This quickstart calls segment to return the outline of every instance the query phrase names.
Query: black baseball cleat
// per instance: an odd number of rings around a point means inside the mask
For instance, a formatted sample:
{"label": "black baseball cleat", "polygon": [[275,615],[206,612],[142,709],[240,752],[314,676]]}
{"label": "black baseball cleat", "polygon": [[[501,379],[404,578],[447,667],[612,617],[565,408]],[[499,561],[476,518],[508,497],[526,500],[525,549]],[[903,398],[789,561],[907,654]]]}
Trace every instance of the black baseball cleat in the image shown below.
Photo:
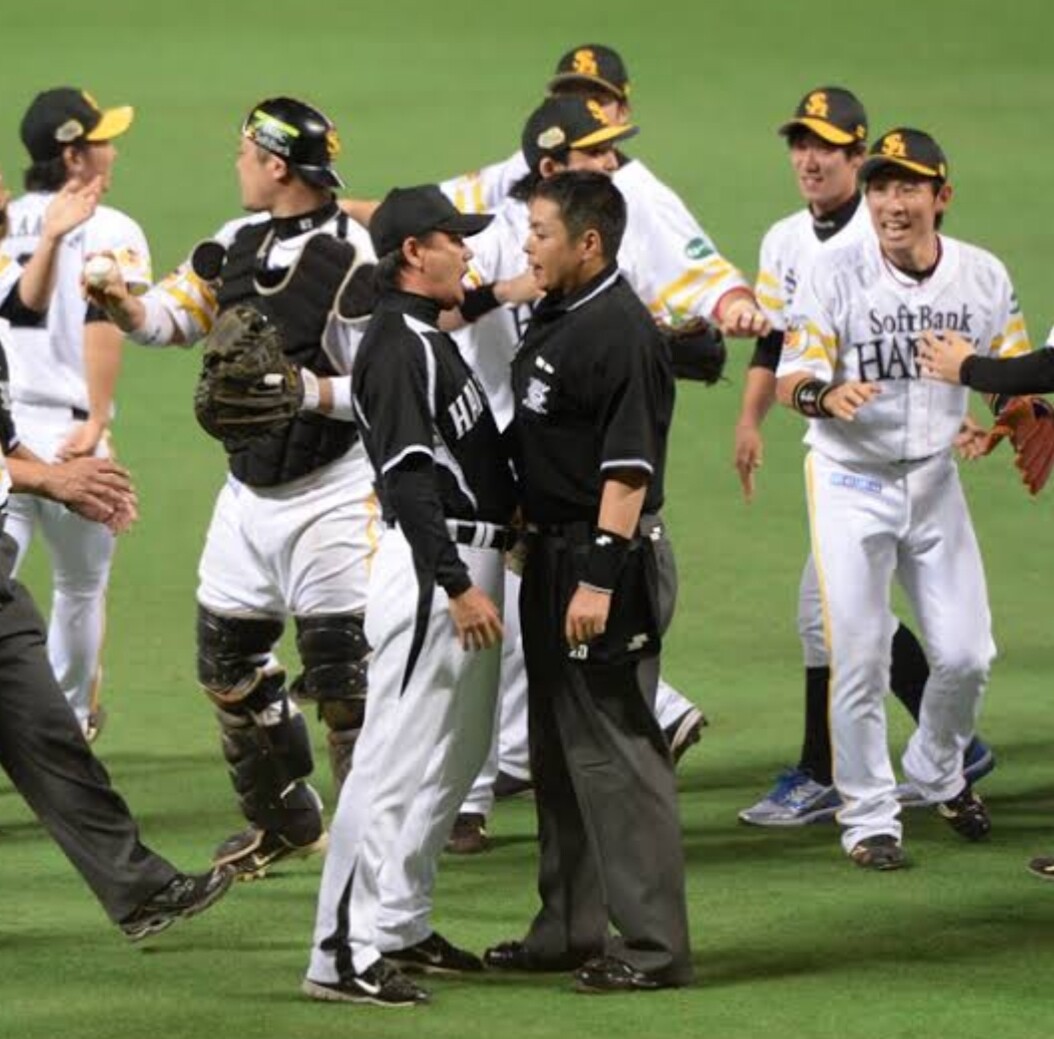
{"label": "black baseball cleat", "polygon": [[301,992],[311,998],[318,1001],[372,1004],[387,1007],[419,1006],[430,1002],[430,994],[385,960],[381,958],[361,973],[343,972],[337,982],[319,982],[306,977],[301,985]]}
{"label": "black baseball cleat", "polygon": [[987,809],[982,800],[973,790],[968,783],[958,796],[937,804],[937,811],[955,831],[967,840],[973,842],[985,839],[991,831],[991,821]]}
{"label": "black baseball cleat", "polygon": [[1044,880],[1054,880],[1054,856],[1042,856],[1033,858],[1029,863],[1027,867],[1030,873]]}
{"label": "black baseball cleat", "polygon": [[663,988],[670,987],[670,983],[643,972],[615,957],[606,956],[591,959],[574,972],[574,987],[576,991],[591,994],[610,994],[652,991]]}
{"label": "black baseball cleat", "polygon": [[489,840],[486,827],[486,817],[479,813],[459,813],[456,819],[444,849],[449,853],[462,855],[481,854],[489,849]]}
{"label": "black baseball cleat", "polygon": [[437,974],[481,972],[484,968],[482,960],[471,952],[455,947],[436,931],[418,943],[403,949],[384,953],[384,957],[397,968],[408,973],[432,973]]}
{"label": "black baseball cleat", "polygon": [[529,778],[521,778],[499,770],[493,785],[493,791],[496,800],[503,800],[528,794],[533,788],[533,780]]}
{"label": "black baseball cleat", "polygon": [[672,757],[675,765],[679,763],[684,754],[695,744],[699,742],[702,728],[707,727],[709,723],[705,715],[693,706],[663,730]]}
{"label": "black baseball cleat", "polygon": [[907,860],[901,844],[895,836],[887,834],[879,834],[862,839],[849,851],[849,856],[854,863],[862,868],[875,871],[889,871],[902,868],[907,865]]}
{"label": "black baseball cleat", "polygon": [[226,839],[215,849],[212,862],[217,866],[229,866],[238,880],[252,880],[264,877],[271,865],[285,858],[301,858],[322,852],[327,848],[328,836],[322,829],[316,837],[304,843],[294,843],[279,832],[264,830],[252,826]]}
{"label": "black baseball cleat", "polygon": [[510,940],[484,950],[483,963],[486,968],[497,970],[531,972],[564,972],[579,967],[588,957],[584,956],[574,957],[567,955],[551,960],[542,959],[532,952],[524,942],[519,940]]}
{"label": "black baseball cleat", "polygon": [[228,867],[218,867],[205,874],[195,875],[178,874],[165,886],[140,905],[135,911],[119,924],[123,933],[130,942],[137,942],[165,930],[180,919],[191,917],[206,910],[221,898],[229,889],[234,878],[234,871]]}

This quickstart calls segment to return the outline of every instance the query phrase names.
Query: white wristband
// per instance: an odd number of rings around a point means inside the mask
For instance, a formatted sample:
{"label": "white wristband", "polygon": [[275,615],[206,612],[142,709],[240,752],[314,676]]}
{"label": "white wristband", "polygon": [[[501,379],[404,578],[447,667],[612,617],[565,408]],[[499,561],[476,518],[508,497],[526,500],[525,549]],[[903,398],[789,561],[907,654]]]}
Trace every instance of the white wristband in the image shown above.
{"label": "white wristband", "polygon": [[330,417],[344,421],[354,421],[354,412],[352,402],[351,376],[340,376],[330,379],[330,385],[332,392],[332,408],[330,412]]}
{"label": "white wristband", "polygon": [[313,372],[306,368],[301,368],[300,373],[303,389],[303,399],[301,405],[301,410],[308,411],[317,411],[320,403],[320,390],[318,377]]}

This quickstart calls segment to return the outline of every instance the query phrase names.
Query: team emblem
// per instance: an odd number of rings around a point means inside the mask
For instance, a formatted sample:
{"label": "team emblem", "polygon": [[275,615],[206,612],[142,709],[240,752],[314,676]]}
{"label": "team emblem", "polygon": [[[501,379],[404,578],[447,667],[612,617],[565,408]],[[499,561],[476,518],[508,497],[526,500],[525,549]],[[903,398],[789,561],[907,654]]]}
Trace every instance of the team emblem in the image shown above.
{"label": "team emblem", "polygon": [[606,126],[610,123],[603,108],[597,100],[593,99],[589,99],[586,105],[596,121]]}
{"label": "team emblem", "polygon": [[599,69],[594,51],[591,49],[584,48],[575,52],[573,59],[573,71],[582,75],[595,76],[599,76]]}
{"label": "team emblem", "polygon": [[340,154],[341,148],[341,143],[337,131],[332,128],[326,131],[325,141],[328,158],[331,162]]}
{"label": "team emblem", "polygon": [[78,139],[84,135],[85,129],[82,123],[76,119],[69,119],[56,129],[54,136],[57,141],[64,144],[70,143]]}
{"label": "team emblem", "polygon": [[867,134],[866,127],[861,124],[857,124],[854,131],[855,136],[859,140],[864,140]]}
{"label": "team emblem", "polygon": [[538,414],[548,414],[548,396],[552,387],[539,379],[532,377],[528,383],[523,401],[524,406]]}
{"label": "team emblem", "polygon": [[712,244],[703,237],[695,237],[688,242],[685,247],[685,254],[689,259],[696,260],[700,260],[713,253],[714,251]]}
{"label": "team emblem", "polygon": [[544,150],[550,150],[558,148],[566,143],[566,135],[562,128],[558,126],[553,126],[543,131],[537,136],[537,145]]}
{"label": "team emblem", "polygon": [[907,158],[907,147],[902,134],[898,133],[890,133],[882,142],[881,152],[885,156],[893,158]]}
{"label": "team emblem", "polygon": [[818,91],[810,94],[806,101],[805,108],[805,114],[808,116],[823,119],[829,118],[829,104],[826,92],[822,91]]}

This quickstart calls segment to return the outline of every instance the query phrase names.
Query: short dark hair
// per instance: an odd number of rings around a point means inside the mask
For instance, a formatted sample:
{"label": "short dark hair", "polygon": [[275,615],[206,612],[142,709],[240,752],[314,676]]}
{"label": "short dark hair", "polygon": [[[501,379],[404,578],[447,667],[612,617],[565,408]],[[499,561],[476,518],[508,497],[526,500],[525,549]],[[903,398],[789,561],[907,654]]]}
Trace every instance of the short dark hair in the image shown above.
{"label": "short dark hair", "polygon": [[387,253],[378,259],[373,274],[375,289],[378,295],[387,292],[401,289],[400,275],[406,267],[406,261],[401,248]]}
{"label": "short dark hair", "polygon": [[612,263],[617,256],[626,227],[626,205],[624,197],[608,175],[598,172],[579,170],[562,172],[550,178],[541,180],[533,187],[530,199],[544,198],[558,206],[561,218],[572,240],[578,240],[587,230],[594,229],[600,237],[604,259]]}
{"label": "short dark hair", "polygon": [[858,155],[866,155],[867,151],[866,141],[860,140],[854,140],[847,144],[839,145],[827,141],[821,136],[804,126],[796,125],[786,131],[786,136],[788,147],[793,147],[800,143],[806,136],[812,136],[824,141],[831,149],[844,151],[850,157]]}

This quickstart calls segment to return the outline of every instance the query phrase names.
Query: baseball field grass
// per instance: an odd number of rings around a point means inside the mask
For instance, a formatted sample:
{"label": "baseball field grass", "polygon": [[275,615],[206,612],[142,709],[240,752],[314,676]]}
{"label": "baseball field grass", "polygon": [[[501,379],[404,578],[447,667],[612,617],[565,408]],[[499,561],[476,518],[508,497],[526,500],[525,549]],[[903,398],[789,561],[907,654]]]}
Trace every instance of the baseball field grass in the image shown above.
{"label": "baseball field grass", "polygon": [[[4,780],[0,777],[0,1035],[3,1039],[392,1036],[556,1036],[853,1039],[1036,1037],[1054,1033],[1048,976],[1054,953],[1054,888],[1025,873],[1028,856],[1054,849],[1054,719],[1050,593],[1054,548],[1050,492],[1033,502],[1017,484],[1006,449],[964,472],[983,551],[999,650],[981,726],[1000,763],[983,787],[995,821],[990,842],[967,846],[928,811],[907,812],[905,837],[913,869],[871,876],[848,864],[831,825],[784,831],[749,830],[735,819],[798,754],[802,695],[794,617],[805,538],[799,421],[785,413],[772,416],[756,502],[745,506],[729,459],[748,343],[733,349],[726,384],[681,387],[670,466],[668,515],[683,576],[680,610],[667,646],[665,674],[707,712],[713,723],[679,770],[697,984],[682,991],[606,1000],[572,995],[566,978],[505,977],[435,982],[431,1008],[396,1012],[308,1003],[297,992],[306,961],[320,867],[316,859],[281,868],[268,881],[240,886],[217,908],[138,949],[127,945]],[[344,145],[339,165],[353,193],[371,196],[506,156],[560,53],[587,39],[619,47],[629,64],[641,134],[633,149],[685,197],[726,254],[752,275],[763,230],[798,204],[777,127],[809,87],[844,83],[862,96],[876,131],[904,123],[932,131],[948,152],[956,194],[945,230],[991,249],[1009,265],[1036,342],[1054,322],[1050,107],[1054,86],[1049,57],[1054,11],[1045,0],[755,1],[749,4],[622,0],[587,6],[548,0],[445,10],[433,3],[229,3],[39,0],[4,7],[0,70],[0,163],[13,186],[23,165],[17,120],[37,89],[67,83],[88,88],[102,104],[135,103],[137,122],[123,142],[111,200],[145,225],[159,275],[239,209],[233,166],[240,117],[255,99],[285,91],[312,99],[336,119]],[[196,559],[223,470],[221,451],[196,428],[190,408],[196,353],[128,348],[114,436],[140,485],[143,520],[118,551],[111,591],[104,699],[111,719],[97,749],[140,820],[146,840],[186,868],[203,868],[214,843],[239,826],[208,705],[196,688],[193,632]],[[534,907],[533,804],[521,800],[498,807],[490,854],[442,863],[434,923],[452,940],[475,949],[521,933]],[[25,576],[43,604],[48,594],[43,554],[37,551]],[[898,753],[909,729],[897,704],[890,704],[891,742]],[[320,787],[329,788],[320,742]]]}

